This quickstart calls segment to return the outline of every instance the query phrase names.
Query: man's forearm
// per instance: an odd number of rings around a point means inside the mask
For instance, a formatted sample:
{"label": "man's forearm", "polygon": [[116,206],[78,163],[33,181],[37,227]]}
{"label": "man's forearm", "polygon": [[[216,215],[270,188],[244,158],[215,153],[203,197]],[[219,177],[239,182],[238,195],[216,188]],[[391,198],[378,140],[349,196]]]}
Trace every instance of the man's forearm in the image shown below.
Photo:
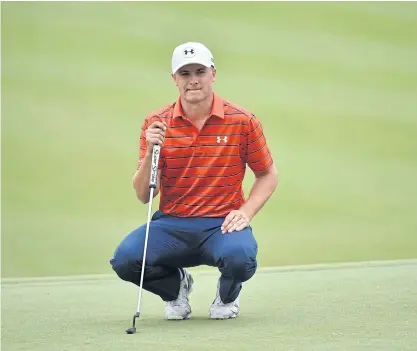
{"label": "man's forearm", "polygon": [[252,187],[248,198],[246,202],[240,208],[251,220],[268,200],[276,188],[278,184],[278,178],[277,171],[274,165],[273,165],[266,174],[256,177],[255,181]]}
{"label": "man's forearm", "polygon": [[140,167],[136,172],[133,178],[133,186],[136,192],[138,199],[144,204],[148,203],[149,199],[149,195],[150,191],[149,186],[150,174],[152,162],[151,160],[152,154],[147,154],[144,158]]}

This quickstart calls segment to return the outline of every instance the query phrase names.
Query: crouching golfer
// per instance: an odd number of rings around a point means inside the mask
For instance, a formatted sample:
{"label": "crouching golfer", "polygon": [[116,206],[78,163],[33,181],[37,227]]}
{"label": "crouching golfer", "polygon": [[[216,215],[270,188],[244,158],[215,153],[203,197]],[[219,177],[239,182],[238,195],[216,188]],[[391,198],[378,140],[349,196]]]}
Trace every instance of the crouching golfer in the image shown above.
{"label": "crouching golfer", "polygon": [[[133,186],[140,201],[145,204],[149,201],[149,180],[153,144],[161,145],[157,185],[154,195],[161,194],[159,210],[154,213],[150,225],[143,288],[160,296],[165,303],[165,319],[188,319],[191,314],[189,295],[192,290],[193,278],[185,268],[203,265],[218,267],[220,273],[215,298],[209,310],[211,319],[222,319],[235,318],[240,310],[239,297],[243,283],[253,276],[257,267],[257,244],[250,226],[250,221],[272,195],[278,183],[277,172],[260,122],[255,115],[215,94],[211,88],[217,76],[212,54],[207,47],[200,43],[189,42],[175,48],[172,58],[172,78],[179,91],[178,100],[153,112],[144,120],[140,140],[140,151],[138,168],[133,178]],[[127,235],[117,248],[110,262],[113,269],[121,279],[139,285],[144,245],[146,225],[142,225]],[[242,188],[247,163],[257,177],[246,200]]]}

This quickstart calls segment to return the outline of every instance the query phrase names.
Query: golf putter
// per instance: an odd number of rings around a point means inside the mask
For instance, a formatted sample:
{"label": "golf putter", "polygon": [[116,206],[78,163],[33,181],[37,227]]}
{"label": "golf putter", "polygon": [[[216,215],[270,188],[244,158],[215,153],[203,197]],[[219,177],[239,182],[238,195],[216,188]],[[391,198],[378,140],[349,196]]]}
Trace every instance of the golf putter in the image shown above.
{"label": "golf putter", "polygon": [[136,328],[135,324],[136,322],[136,318],[140,317],[141,302],[142,296],[144,271],[146,259],[147,247],[149,232],[149,228],[151,217],[153,197],[154,191],[156,187],[157,180],[158,164],[160,153],[160,145],[153,145],[152,160],[149,185],[150,191],[150,197],[149,202],[147,222],[145,240],[140,281],[139,290],[137,310],[133,317],[133,322],[132,327],[127,329],[126,332],[128,334],[132,334],[136,333]]}

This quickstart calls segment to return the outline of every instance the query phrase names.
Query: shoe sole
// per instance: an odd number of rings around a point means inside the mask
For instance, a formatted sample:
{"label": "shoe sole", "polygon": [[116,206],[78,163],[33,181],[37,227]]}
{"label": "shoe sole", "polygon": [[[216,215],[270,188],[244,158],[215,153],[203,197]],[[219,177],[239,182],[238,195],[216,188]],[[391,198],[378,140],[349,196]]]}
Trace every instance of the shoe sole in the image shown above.
{"label": "shoe sole", "polygon": [[210,317],[211,320],[223,320],[234,319],[238,316],[235,314],[232,315],[227,317]]}
{"label": "shoe sole", "polygon": [[227,316],[210,316],[210,319],[215,320],[221,320],[234,319],[238,316],[239,312],[235,313],[231,314],[233,315]]}
{"label": "shoe sole", "polygon": [[167,318],[165,318],[165,320],[170,321],[187,320],[190,319],[191,313],[190,311],[190,313],[183,317],[184,316],[178,316]]}

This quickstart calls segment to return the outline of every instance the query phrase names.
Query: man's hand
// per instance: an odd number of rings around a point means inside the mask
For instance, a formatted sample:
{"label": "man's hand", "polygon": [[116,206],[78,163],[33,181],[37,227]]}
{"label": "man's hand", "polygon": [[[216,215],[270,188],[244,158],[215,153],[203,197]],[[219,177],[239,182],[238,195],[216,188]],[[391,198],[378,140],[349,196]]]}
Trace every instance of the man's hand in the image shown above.
{"label": "man's hand", "polygon": [[221,227],[222,232],[223,234],[230,233],[234,231],[240,231],[249,226],[250,220],[250,218],[241,210],[232,210],[226,217]]}
{"label": "man's hand", "polygon": [[166,123],[164,122],[154,121],[148,128],[145,133],[146,134],[147,148],[147,152],[149,155],[152,154],[153,148],[154,145],[158,144],[161,146],[163,145],[165,138],[166,128]]}

